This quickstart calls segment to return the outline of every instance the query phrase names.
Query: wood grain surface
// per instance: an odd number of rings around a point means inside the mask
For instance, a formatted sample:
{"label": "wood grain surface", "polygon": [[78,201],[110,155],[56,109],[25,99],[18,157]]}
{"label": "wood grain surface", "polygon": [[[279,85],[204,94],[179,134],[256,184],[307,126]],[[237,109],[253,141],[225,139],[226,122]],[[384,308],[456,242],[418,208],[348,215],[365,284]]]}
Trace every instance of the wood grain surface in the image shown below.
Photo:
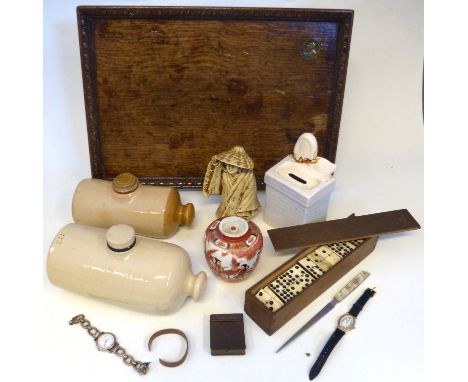
{"label": "wood grain surface", "polygon": [[346,218],[282,228],[267,230],[275,251],[280,251],[300,248],[342,241],[346,241],[369,237],[379,236],[385,234],[401,232],[411,230],[419,229],[420,225],[406,209],[404,209],[359,216],[354,216]]}
{"label": "wood grain surface", "polygon": [[[313,132],[319,141],[319,155],[334,161],[336,150],[352,22],[352,11],[343,11],[231,8],[78,7],[78,18],[92,173],[93,177],[110,179],[123,172],[132,172],[145,183],[199,188],[209,161],[213,155],[237,145],[243,146],[256,163],[255,172],[259,186],[263,187],[263,174],[272,166],[291,152],[298,136],[304,132]],[[306,48],[311,42],[319,44],[319,53],[314,56],[307,56]]]}

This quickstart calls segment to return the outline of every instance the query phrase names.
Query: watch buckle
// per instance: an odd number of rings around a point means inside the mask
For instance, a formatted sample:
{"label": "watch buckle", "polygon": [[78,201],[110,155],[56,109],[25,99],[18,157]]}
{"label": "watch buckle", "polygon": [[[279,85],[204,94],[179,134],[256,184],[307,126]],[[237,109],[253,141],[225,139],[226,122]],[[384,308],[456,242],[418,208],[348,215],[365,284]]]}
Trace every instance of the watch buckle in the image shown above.
{"label": "watch buckle", "polygon": [[84,315],[82,314],[78,314],[69,321],[69,325],[73,325],[76,324],[80,322],[84,319]]}

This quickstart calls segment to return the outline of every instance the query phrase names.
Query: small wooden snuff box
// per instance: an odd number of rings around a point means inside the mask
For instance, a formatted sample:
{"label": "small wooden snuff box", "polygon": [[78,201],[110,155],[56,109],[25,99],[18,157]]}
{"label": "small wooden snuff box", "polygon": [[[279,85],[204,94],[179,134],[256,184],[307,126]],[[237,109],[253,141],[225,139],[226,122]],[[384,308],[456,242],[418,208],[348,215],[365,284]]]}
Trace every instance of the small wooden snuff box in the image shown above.
{"label": "small wooden snuff box", "polygon": [[210,317],[210,339],[211,355],[244,355],[246,346],[245,345],[244,326],[242,313],[238,313],[234,314],[212,314]]}

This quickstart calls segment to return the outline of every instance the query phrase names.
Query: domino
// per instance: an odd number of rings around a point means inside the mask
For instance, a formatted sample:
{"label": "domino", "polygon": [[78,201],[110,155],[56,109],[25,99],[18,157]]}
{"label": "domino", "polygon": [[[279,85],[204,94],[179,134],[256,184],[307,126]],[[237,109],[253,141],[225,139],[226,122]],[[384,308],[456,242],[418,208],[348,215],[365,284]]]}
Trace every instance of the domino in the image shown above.
{"label": "domino", "polygon": [[345,244],[346,243],[332,243],[334,244],[329,244],[328,247],[341,258],[345,257],[350,253],[354,250],[353,249]]}
{"label": "domino", "polygon": [[267,288],[263,288],[259,290],[255,296],[255,297],[263,303],[265,303],[270,300],[273,296],[273,292],[269,293],[268,292],[266,289]]}
{"label": "domino", "polygon": [[310,274],[313,279],[314,280],[318,279],[323,273],[323,272],[316,264],[313,260],[306,256],[303,259],[299,260],[298,264],[299,264]]}
{"label": "domino", "polygon": [[295,296],[301,292],[310,285],[314,279],[311,274],[298,264],[296,264],[283,273],[276,279],[268,285],[269,287],[282,301],[287,302],[291,300]]}
{"label": "domino", "polygon": [[261,289],[257,292],[256,297],[259,300],[269,309],[273,311],[275,311],[282,307],[285,303],[279,299],[275,294],[269,287],[266,287]]}
{"label": "domino", "polygon": [[332,266],[339,262],[339,261],[343,258],[335,253],[328,255],[327,258],[324,260],[327,262]]}
{"label": "domino", "polygon": [[337,254],[328,247],[326,246],[321,246],[314,252],[320,256],[331,266],[335,265],[336,263],[340,261],[342,257],[337,255]]}
{"label": "domino", "polygon": [[269,309],[274,312],[275,311],[282,307],[284,304],[280,299],[276,298],[272,298],[265,304],[267,307]]}
{"label": "domino", "polygon": [[335,254],[332,249],[327,246],[320,246],[313,252],[325,259],[327,257]]}
{"label": "domino", "polygon": [[361,239],[358,239],[354,240],[350,240],[343,243],[345,243],[349,245],[351,245],[355,247],[356,248],[360,246],[360,245],[365,241]]}
{"label": "domino", "polygon": [[284,303],[277,295],[276,295],[274,290],[273,290],[268,286],[264,288],[265,292],[271,296],[271,298],[266,302],[266,306],[271,310],[275,311],[285,304]]}
{"label": "domino", "polygon": [[350,250],[353,250],[357,248],[360,244],[359,243],[358,244],[356,240],[351,240],[353,241],[342,242],[348,247],[352,249]]}
{"label": "domino", "polygon": [[313,261],[320,270],[322,274],[326,272],[331,267],[330,264],[325,261],[321,256],[314,252],[314,253],[308,255],[307,257]]}

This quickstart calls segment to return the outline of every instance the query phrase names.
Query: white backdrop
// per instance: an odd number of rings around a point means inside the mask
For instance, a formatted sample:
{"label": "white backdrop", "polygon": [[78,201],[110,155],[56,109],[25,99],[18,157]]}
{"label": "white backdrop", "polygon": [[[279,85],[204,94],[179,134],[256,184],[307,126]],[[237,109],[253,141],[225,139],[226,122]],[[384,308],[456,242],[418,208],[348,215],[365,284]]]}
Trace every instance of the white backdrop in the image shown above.
{"label": "white backdrop", "polygon": [[[78,327],[69,327],[67,321],[76,313],[85,313],[98,328],[116,333],[121,344],[138,359],[155,361],[157,357],[177,358],[178,339],[163,338],[153,352],[145,351],[145,345],[151,333],[162,328],[175,327],[186,332],[190,340],[190,353],[185,363],[175,370],[155,364],[146,378],[176,381],[189,380],[196,381],[222,379],[235,381],[282,380],[306,380],[309,368],[334,329],[337,318],[349,308],[365,287],[376,286],[378,293],[358,317],[357,329],[344,337],[333,353],[319,377],[321,381],[335,381],[343,377],[350,381],[422,381],[423,323],[423,230],[381,239],[375,251],[364,262],[272,336],[267,336],[248,316],[244,315],[247,350],[244,357],[211,357],[209,347],[209,314],[243,312],[244,291],[289,258],[276,255],[267,236],[262,258],[254,274],[244,282],[232,285],[219,281],[211,274],[203,256],[201,242],[203,230],[214,217],[217,198],[204,199],[199,192],[182,192],[182,199],[196,204],[197,216],[193,227],[181,231],[168,241],[182,245],[191,255],[194,273],[204,269],[208,275],[208,289],[200,302],[187,301],[181,310],[170,316],[151,316],[126,310],[65,292],[50,285],[44,270],[43,328],[45,333],[42,349],[49,361],[45,366],[51,380],[81,381],[86,379],[110,378],[116,381],[141,380],[139,376],[114,356],[97,352],[86,332]],[[422,113],[423,1],[362,0],[358,1],[204,1],[195,5],[336,8],[354,9],[355,13],[346,87],[337,156],[337,184],[330,203],[329,218],[341,218],[351,213],[364,214],[407,207],[419,222],[423,224],[423,136]],[[80,2],[44,1],[44,262],[48,247],[57,231],[71,220],[71,201],[75,185],[90,174],[75,8]],[[332,298],[333,294],[362,268],[373,274],[363,286],[312,329],[279,354],[273,354],[277,347]],[[190,5],[190,2],[88,1],[84,4],[143,5]],[[260,215],[254,219],[265,234],[268,227]]]}

